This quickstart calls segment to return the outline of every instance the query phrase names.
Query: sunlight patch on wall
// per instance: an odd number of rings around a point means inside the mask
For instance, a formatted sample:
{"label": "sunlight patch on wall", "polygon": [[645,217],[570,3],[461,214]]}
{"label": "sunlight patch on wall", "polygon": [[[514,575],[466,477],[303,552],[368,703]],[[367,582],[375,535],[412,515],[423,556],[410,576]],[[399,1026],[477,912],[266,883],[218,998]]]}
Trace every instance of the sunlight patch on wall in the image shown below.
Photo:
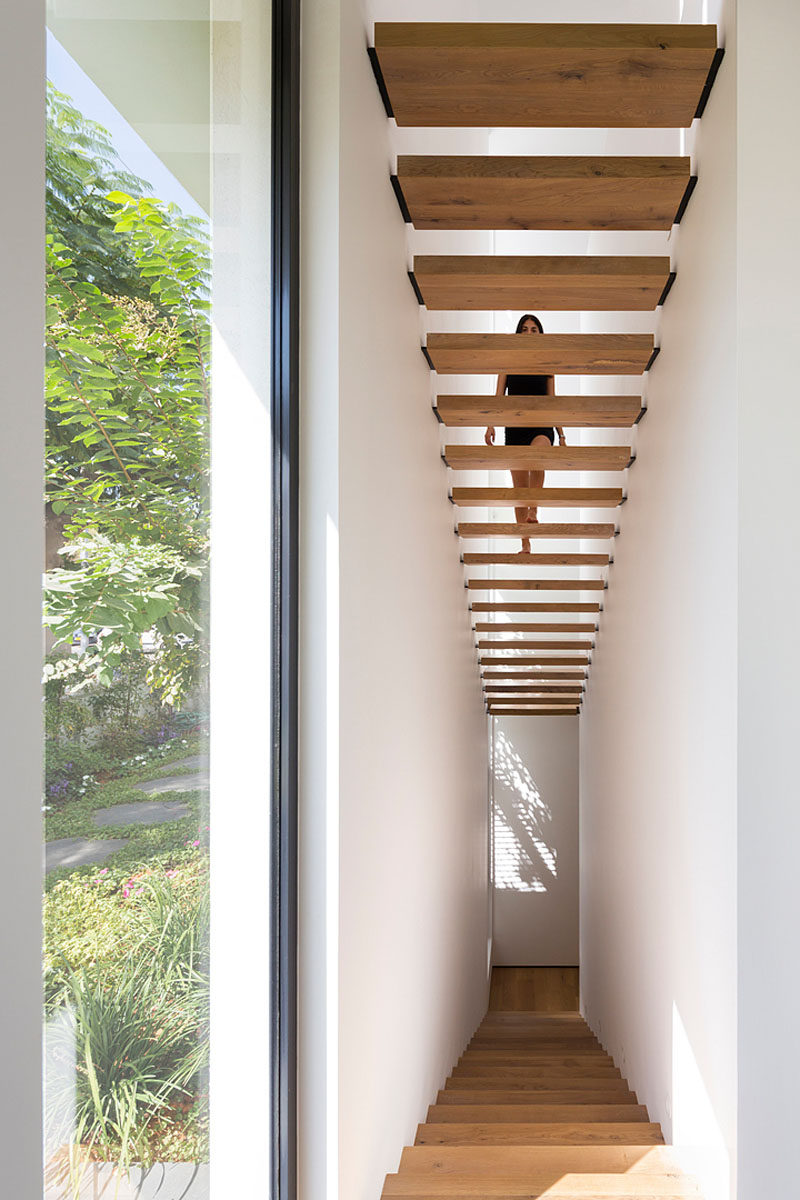
{"label": "sunlight patch on wall", "polygon": [[494,761],[495,804],[493,818],[494,888],[526,892],[546,892],[548,883],[557,878],[557,851],[547,843],[553,814],[542,798],[535,781],[505,733],[498,732],[495,740]]}

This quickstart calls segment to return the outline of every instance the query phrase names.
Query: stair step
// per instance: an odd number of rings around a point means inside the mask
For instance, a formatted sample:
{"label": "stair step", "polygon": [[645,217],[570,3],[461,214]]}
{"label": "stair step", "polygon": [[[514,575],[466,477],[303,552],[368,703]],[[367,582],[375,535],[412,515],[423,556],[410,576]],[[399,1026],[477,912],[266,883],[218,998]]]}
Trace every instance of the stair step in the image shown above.
{"label": "stair step", "polygon": [[503,127],[538,126],[629,127],[688,127],[696,114],[717,58],[716,29],[713,25],[461,23],[380,23],[376,23],[374,57],[395,119],[400,126]]}
{"label": "stair step", "polygon": [[554,1061],[538,1064],[509,1065],[494,1063],[483,1063],[470,1060],[453,1068],[450,1078],[454,1080],[465,1077],[494,1079],[502,1085],[506,1080],[514,1081],[527,1079],[538,1080],[550,1078],[583,1078],[587,1077],[617,1079],[621,1079],[621,1073],[611,1059],[601,1061]]}
{"label": "stair step", "polygon": [[465,1123],[446,1122],[439,1124],[430,1122],[419,1126],[414,1145],[513,1145],[517,1146],[538,1145],[555,1146],[580,1145],[658,1145],[664,1143],[659,1125],[641,1122],[632,1124],[616,1123],[526,1123],[515,1121],[506,1123],[488,1120]]}
{"label": "stair step", "polygon": [[501,580],[481,577],[467,579],[467,587],[474,590],[529,590],[574,591],[593,590],[602,591],[605,587],[604,579],[594,578],[583,578],[559,579],[525,577],[519,578],[505,578]]}
{"label": "stair step", "polygon": [[593,1107],[599,1105],[637,1105],[637,1099],[633,1092],[615,1088],[609,1089],[605,1081],[601,1080],[594,1086],[586,1084],[584,1088],[562,1085],[562,1081],[549,1087],[533,1088],[499,1086],[494,1089],[480,1081],[480,1086],[474,1087],[462,1082],[458,1087],[448,1087],[439,1091],[436,1100],[436,1105],[550,1105],[588,1105]]}
{"label": "stair step", "polygon": [[543,157],[521,156],[400,156],[393,183],[406,215],[417,229],[644,230],[670,230],[692,191],[689,157],[583,157],[564,155]]}
{"label": "stair step", "polygon": [[[458,1062],[471,1061],[489,1066],[516,1063],[531,1064],[555,1062],[564,1063],[613,1063],[613,1058],[604,1051],[601,1046],[593,1043],[584,1047],[581,1043],[573,1043],[571,1049],[560,1046],[556,1047],[546,1044],[542,1047],[514,1047],[486,1048],[471,1046],[466,1049]],[[553,685],[553,691],[562,692],[570,685]]]}
{"label": "stair step", "polygon": [[478,427],[490,425],[509,427],[629,427],[635,424],[643,413],[642,396],[566,396],[540,397],[473,395],[441,395],[437,397],[435,410],[442,424],[451,427]]}
{"label": "stair step", "polygon": [[697,1182],[686,1179],[676,1163],[671,1148],[660,1146],[623,1145],[550,1147],[546,1146],[506,1146],[414,1146],[403,1149],[398,1175],[388,1177],[384,1195],[414,1194],[437,1195],[458,1195],[481,1192],[487,1196],[512,1194],[522,1187],[522,1195],[628,1196],[698,1195]]}
{"label": "stair step", "polygon": [[550,682],[561,679],[574,679],[578,681],[585,681],[586,675],[585,671],[577,670],[573,671],[567,670],[563,671],[549,670],[545,672],[538,671],[524,671],[513,673],[503,670],[495,671],[486,669],[482,676],[483,681],[506,680],[514,680],[523,682],[532,681]]}
{"label": "stair step", "polygon": [[570,538],[605,540],[613,538],[615,534],[615,525],[611,523],[587,523],[581,522],[559,523],[537,523],[535,530],[530,524],[513,522],[506,523],[496,522],[473,523],[457,523],[456,532],[463,539],[478,538],[483,539],[528,537],[535,541],[552,538],[561,540]]}
{"label": "stair step", "polygon": [[655,310],[670,281],[670,259],[665,256],[497,256],[470,255],[466,256],[417,256],[414,260],[412,277],[428,310],[496,311],[501,310],[602,311]]}
{"label": "stair step", "polygon": [[528,1103],[506,1104],[451,1103],[430,1105],[426,1119],[433,1123],[484,1123],[497,1121],[501,1123],[520,1122],[530,1125],[539,1123],[552,1124],[579,1124],[583,1126],[593,1123],[620,1123],[629,1129],[633,1123],[649,1123],[646,1106],[633,1104],[536,1104]]}
{"label": "stair step", "polygon": [[631,449],[629,445],[606,446],[509,446],[465,445],[446,445],[442,455],[446,465],[453,470],[592,471],[620,471],[628,468],[632,461]]}
{"label": "stair step", "polygon": [[640,375],[646,370],[655,349],[653,334],[598,334],[576,333],[561,334],[451,333],[428,333],[426,349],[434,370],[441,374],[485,374],[512,373],[534,375],[596,374],[625,375]]}
{"label": "stair step", "polygon": [[503,651],[518,650],[591,650],[594,646],[594,642],[585,640],[521,640],[510,639],[506,640],[488,639],[482,639],[477,642],[478,649]]}
{"label": "stair step", "polygon": [[486,553],[465,552],[462,556],[463,565],[535,565],[558,566],[607,566],[611,561],[609,553],[561,552],[552,553],[546,552],[504,553],[492,551]]}
{"label": "stair step", "polygon": [[489,715],[501,717],[522,716],[574,716],[579,714],[579,708],[542,709],[520,708],[496,708],[490,705],[487,709]]}
{"label": "stair step", "polygon": [[450,497],[454,505],[464,507],[493,507],[584,508],[618,507],[623,501],[622,488],[467,488],[453,487]]}
{"label": "stair step", "polygon": [[595,634],[597,627],[594,623],[586,622],[573,622],[561,624],[520,620],[480,620],[473,625],[476,634]]}
{"label": "stair step", "polygon": [[627,1097],[629,1092],[625,1079],[601,1071],[594,1075],[578,1074],[547,1074],[540,1078],[533,1075],[512,1076],[461,1074],[450,1077],[445,1083],[445,1090],[478,1091],[484,1090],[521,1091],[581,1091],[590,1092],[605,1091],[608,1098],[619,1096]]}

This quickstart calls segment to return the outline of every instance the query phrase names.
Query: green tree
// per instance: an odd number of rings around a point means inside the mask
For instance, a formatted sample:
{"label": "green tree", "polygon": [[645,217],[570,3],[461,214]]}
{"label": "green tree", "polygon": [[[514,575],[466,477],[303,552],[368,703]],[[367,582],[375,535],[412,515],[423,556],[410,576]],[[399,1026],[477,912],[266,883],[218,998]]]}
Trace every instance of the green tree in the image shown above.
{"label": "green tree", "polygon": [[98,633],[98,647],[79,661],[63,660],[54,670],[82,673],[86,680],[109,683],[126,654],[141,653],[141,635],[153,631],[150,686],[162,688],[164,701],[176,703],[207,660],[208,446],[210,333],[208,236],[204,223],[182,215],[177,207],[143,195],[146,185],[124,173],[105,130],[86,119],[54,90],[49,96],[48,169],[46,424],[46,477],[48,509],[63,527],[62,565],[46,575],[46,621],[57,641],[69,641],[75,628]]}

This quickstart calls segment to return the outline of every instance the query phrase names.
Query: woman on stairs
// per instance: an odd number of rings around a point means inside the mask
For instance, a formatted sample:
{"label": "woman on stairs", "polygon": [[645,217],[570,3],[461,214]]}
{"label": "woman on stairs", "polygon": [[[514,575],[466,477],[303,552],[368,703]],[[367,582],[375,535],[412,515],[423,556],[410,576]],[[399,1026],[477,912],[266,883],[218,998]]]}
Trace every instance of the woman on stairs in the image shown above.
{"label": "woman on stairs", "polygon": [[[496,395],[525,396],[555,396],[553,375],[516,375],[498,374]],[[505,445],[538,446],[553,445],[557,431],[560,445],[567,445],[563,429],[559,427],[506,427],[505,432]],[[544,481],[544,471],[511,470],[513,488],[542,488]],[[535,334],[544,333],[543,328],[538,318],[532,314],[524,314],[517,324],[516,333]],[[517,523],[538,523],[537,507],[517,507],[515,512]],[[494,445],[496,429],[491,426],[486,429],[485,439],[486,445]],[[530,553],[530,539],[523,536],[521,553]]]}

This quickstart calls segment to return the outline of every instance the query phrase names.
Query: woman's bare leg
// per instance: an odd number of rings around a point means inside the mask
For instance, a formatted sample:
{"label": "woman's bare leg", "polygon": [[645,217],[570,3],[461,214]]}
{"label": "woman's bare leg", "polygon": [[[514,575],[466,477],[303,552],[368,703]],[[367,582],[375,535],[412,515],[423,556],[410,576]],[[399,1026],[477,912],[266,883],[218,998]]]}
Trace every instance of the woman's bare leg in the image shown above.
{"label": "woman's bare leg", "polygon": [[[542,469],[537,471],[532,471],[528,473],[530,481],[529,487],[535,489],[541,489],[544,484],[545,473]],[[537,435],[531,442],[531,447],[548,447],[552,444],[547,436],[541,435]],[[538,512],[536,507],[528,509],[528,514],[526,519],[528,523],[538,523]]]}
{"label": "woman's bare leg", "polygon": [[[514,488],[526,489],[530,487],[531,472],[527,471],[511,470],[512,484]],[[530,510],[526,507],[518,507],[514,509],[517,523],[522,524],[528,522]],[[522,538],[522,553],[530,553],[530,540],[527,538]]]}

